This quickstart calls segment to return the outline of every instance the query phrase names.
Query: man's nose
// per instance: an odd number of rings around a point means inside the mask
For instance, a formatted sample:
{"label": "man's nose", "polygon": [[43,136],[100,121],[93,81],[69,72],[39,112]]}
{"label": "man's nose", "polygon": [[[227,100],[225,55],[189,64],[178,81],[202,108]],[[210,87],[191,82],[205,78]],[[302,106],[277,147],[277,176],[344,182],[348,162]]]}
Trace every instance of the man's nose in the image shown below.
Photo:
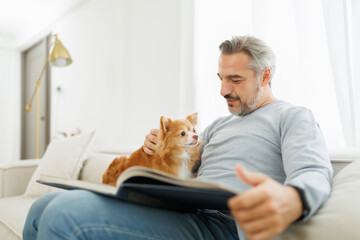
{"label": "man's nose", "polygon": [[227,83],[227,81],[223,80],[221,82],[221,86],[220,93],[222,97],[223,95],[223,97],[232,93],[232,89],[231,84]]}

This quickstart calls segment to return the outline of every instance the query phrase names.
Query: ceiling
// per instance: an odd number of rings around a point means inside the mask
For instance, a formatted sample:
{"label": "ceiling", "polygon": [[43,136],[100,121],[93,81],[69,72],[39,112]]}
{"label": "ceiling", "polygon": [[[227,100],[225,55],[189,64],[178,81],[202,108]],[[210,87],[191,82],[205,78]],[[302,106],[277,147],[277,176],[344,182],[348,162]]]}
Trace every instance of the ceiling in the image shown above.
{"label": "ceiling", "polygon": [[51,31],[51,27],[56,21],[56,20],[72,11],[80,6],[89,0],[0,0],[0,49],[20,50],[30,43],[38,36],[47,31],[47,33]]}

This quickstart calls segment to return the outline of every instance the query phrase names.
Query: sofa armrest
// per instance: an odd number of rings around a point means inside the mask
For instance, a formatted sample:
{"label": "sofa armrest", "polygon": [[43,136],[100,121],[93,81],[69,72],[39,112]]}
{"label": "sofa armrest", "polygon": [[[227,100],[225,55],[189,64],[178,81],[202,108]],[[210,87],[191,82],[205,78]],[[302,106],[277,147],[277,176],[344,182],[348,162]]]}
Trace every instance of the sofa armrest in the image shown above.
{"label": "sofa armrest", "polygon": [[3,198],[13,196],[20,195],[24,193],[33,173],[38,165],[40,161],[39,159],[33,159],[29,160],[24,160],[12,162],[4,163],[0,163],[0,199]]}

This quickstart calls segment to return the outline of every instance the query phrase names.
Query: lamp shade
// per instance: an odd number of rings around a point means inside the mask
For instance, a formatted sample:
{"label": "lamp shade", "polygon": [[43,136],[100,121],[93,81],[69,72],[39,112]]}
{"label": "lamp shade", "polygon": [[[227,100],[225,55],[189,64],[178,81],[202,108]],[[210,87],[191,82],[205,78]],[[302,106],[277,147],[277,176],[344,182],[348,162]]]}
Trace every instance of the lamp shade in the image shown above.
{"label": "lamp shade", "polygon": [[69,53],[58,38],[56,34],[55,35],[55,41],[53,49],[50,55],[50,57],[49,61],[52,66],[63,67],[70,65],[73,62]]}

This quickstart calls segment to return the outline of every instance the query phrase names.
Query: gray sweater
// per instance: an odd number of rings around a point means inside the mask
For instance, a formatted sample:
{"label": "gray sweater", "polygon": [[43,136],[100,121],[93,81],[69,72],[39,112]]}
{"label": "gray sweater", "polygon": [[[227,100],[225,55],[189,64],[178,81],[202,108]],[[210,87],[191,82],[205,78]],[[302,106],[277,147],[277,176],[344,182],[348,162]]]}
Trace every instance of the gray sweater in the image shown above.
{"label": "gray sweater", "polygon": [[323,135],[310,110],[292,105],[284,101],[279,100],[262,107],[242,117],[231,115],[217,119],[202,132],[200,137],[203,142],[201,149],[201,158],[202,162],[198,174],[198,179],[216,182],[241,193],[250,187],[237,179],[235,172],[235,165],[240,164],[249,170],[266,174],[278,182],[298,187],[303,190],[310,211],[304,221],[310,218],[319,208],[329,196],[332,176],[332,169]]}

